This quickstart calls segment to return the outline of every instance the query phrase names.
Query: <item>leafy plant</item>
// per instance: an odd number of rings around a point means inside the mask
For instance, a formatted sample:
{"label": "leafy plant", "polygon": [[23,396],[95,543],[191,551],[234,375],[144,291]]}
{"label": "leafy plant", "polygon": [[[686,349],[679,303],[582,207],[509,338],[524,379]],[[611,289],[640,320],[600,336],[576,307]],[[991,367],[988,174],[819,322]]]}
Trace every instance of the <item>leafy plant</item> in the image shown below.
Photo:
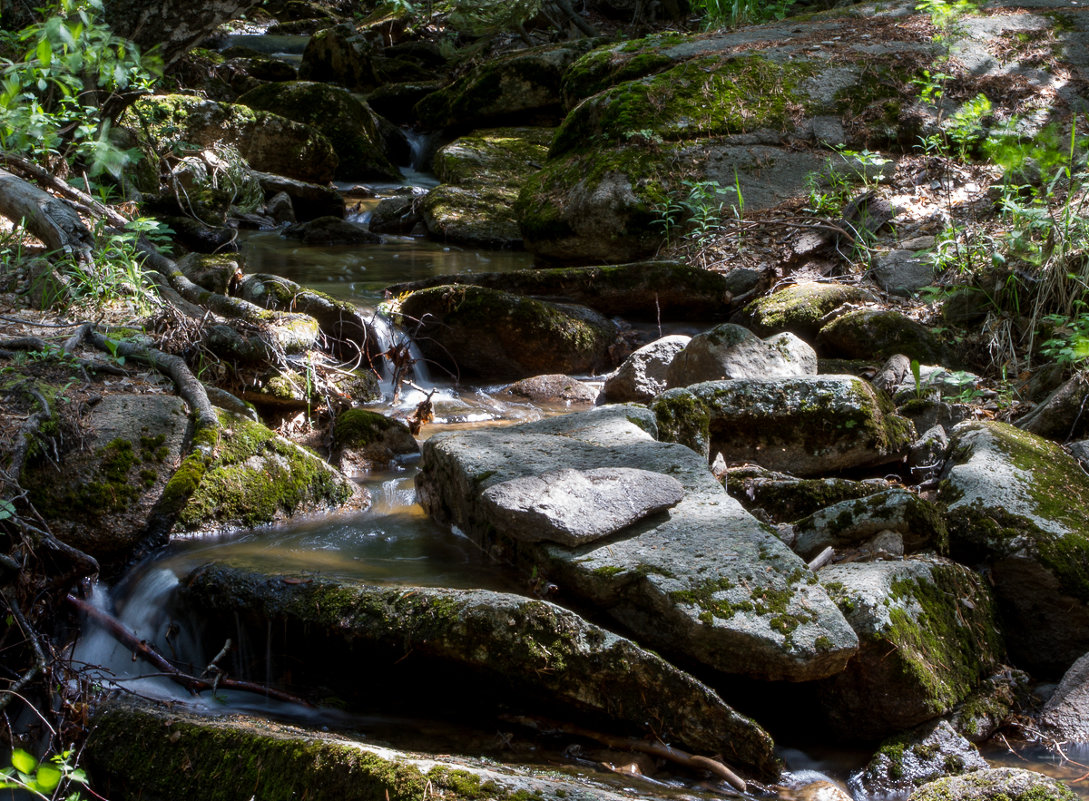
{"label": "leafy plant", "polygon": [[1044,341],[1040,347],[1041,354],[1052,361],[1064,367],[1079,367],[1089,360],[1089,311],[1085,302],[1080,300],[1075,302],[1081,311],[1071,319],[1057,314],[1045,315],[1041,321],[1051,328],[1052,337]]}
{"label": "leafy plant", "polygon": [[40,762],[34,756],[22,749],[14,749],[11,758],[12,766],[0,770],[0,788],[26,791],[37,797],[51,801],[56,798],[64,798],[68,801],[79,801],[82,797],[79,792],[68,792],[73,784],[87,784],[87,777],[84,771],[74,766],[72,751],[67,751]]}
{"label": "leafy plant", "polygon": [[787,16],[797,0],[693,0],[690,4],[694,13],[700,18],[705,28],[709,29],[740,26],[746,24],[757,24],[773,20],[781,20]]}

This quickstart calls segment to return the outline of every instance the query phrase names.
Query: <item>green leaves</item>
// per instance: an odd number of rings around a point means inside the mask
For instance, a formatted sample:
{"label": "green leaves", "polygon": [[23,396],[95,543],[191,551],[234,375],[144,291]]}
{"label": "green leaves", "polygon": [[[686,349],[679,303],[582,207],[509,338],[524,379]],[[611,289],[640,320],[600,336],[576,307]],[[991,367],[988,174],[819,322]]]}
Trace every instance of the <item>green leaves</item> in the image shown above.
{"label": "green leaves", "polygon": [[[22,789],[45,799],[52,799],[55,792],[64,781],[86,784],[87,779],[85,772],[70,766],[69,761],[72,752],[54,756],[50,760],[39,763],[35,757],[23,749],[14,749],[11,757],[12,767],[0,770],[0,789]],[[75,801],[80,797],[77,792],[66,797],[71,801]]]}

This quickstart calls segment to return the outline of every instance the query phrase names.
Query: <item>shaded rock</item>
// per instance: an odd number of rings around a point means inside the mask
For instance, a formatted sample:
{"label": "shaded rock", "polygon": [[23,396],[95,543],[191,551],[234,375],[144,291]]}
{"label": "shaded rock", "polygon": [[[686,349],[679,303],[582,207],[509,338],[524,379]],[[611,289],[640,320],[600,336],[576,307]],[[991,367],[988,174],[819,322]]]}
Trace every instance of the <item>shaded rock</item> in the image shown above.
{"label": "shaded rock", "polygon": [[951,431],[954,426],[970,418],[972,412],[971,407],[965,404],[953,404],[946,402],[921,398],[914,398],[900,405],[897,410],[898,414],[912,420],[915,424],[917,431],[926,432],[936,426],[941,426],[946,432]]}
{"label": "shaded rock", "polygon": [[608,349],[616,337],[616,325],[590,309],[574,305],[549,303],[473,286],[441,286],[414,292],[401,304],[401,312],[407,319],[421,321],[414,337],[424,356],[456,374],[494,380],[514,379],[549,373],[584,373],[607,367],[609,363]]}
{"label": "shaded rock", "polygon": [[374,111],[386,118],[399,124],[408,124],[415,121],[414,106],[425,97],[443,88],[444,81],[425,80],[427,81],[398,81],[384,84],[367,95],[367,102]]}
{"label": "shaded rock", "polygon": [[355,408],[339,413],[333,424],[332,462],[349,476],[361,475],[376,469],[387,467],[400,456],[419,454],[419,446],[408,427],[404,422],[367,409]]}
{"label": "shaded rock", "polygon": [[604,400],[611,403],[636,402],[648,402],[667,388],[666,376],[669,366],[673,359],[689,342],[691,338],[684,335],[673,335],[658,339],[636,350],[605,380],[602,392]]}
{"label": "shaded rock", "polygon": [[177,261],[177,268],[194,283],[211,292],[219,294],[228,294],[229,287],[241,277],[242,271],[237,257],[188,254]]}
{"label": "shaded rock", "polygon": [[1084,436],[1089,429],[1088,424],[1083,413],[1087,397],[1089,397],[1089,374],[1080,371],[1053,391],[1041,402],[1027,414],[1017,421],[1017,426],[1033,434],[1064,442],[1070,439]]}
{"label": "shaded rock", "polygon": [[631,468],[603,468],[582,470],[566,469],[513,479],[490,486],[482,495],[482,508],[485,515],[501,534],[516,540],[532,542],[549,541],[572,547],[596,541],[620,531],[637,521],[678,504],[684,498],[684,490],[677,480],[663,474]]}
{"label": "shaded rock", "polygon": [[561,374],[552,374],[532,377],[518,381],[501,389],[500,393],[513,397],[525,399],[535,403],[562,405],[566,406],[593,405],[598,395],[596,390],[569,376]]}
{"label": "shaded rock", "polygon": [[[368,701],[369,687],[404,688],[428,699],[431,712],[496,709],[498,702],[529,713],[558,707],[587,714],[640,734],[651,719],[674,741],[701,752],[721,752],[732,763],[763,777],[777,773],[771,737],[751,720],[734,712],[712,690],[649,652],[549,602],[493,591],[367,585],[306,576],[308,581],[287,583],[281,575],[266,575],[213,566],[197,569],[185,582],[184,601],[210,618],[237,615],[256,631],[278,630],[304,638],[293,646],[325,657],[312,670],[346,699]],[[444,676],[443,686],[427,687],[427,677]],[[332,664],[351,665],[351,670],[329,671]],[[286,640],[272,652],[289,653]],[[458,693],[449,693],[450,684],[460,687]]]}
{"label": "shaded rock", "polygon": [[370,178],[400,180],[402,175],[386,151],[377,116],[366,103],[356,98],[345,89],[321,83],[302,81],[264,84],[241,95],[236,102],[311,126],[322,133],[333,146],[338,158],[335,176],[344,179],[361,179]]}
{"label": "shaded rock", "polygon": [[339,84],[353,90],[367,90],[380,84],[372,67],[372,60],[376,47],[370,38],[357,32],[350,24],[340,24],[315,33],[308,41],[299,66],[299,78],[306,81],[319,81]]}
{"label": "shaded rock", "polygon": [[265,209],[270,218],[277,224],[292,224],[297,222],[292,200],[290,195],[286,192],[280,191],[267,200]]}
{"label": "shaded rock", "polygon": [[191,217],[167,215],[157,215],[158,220],[171,228],[173,232],[170,236],[174,243],[189,252],[208,253],[237,252],[237,230],[226,226],[208,225]]}
{"label": "shaded rock", "polygon": [[843,314],[821,328],[816,344],[822,353],[833,354],[849,358],[884,358],[896,354],[902,354],[921,362],[931,362],[941,359],[941,346],[930,329],[894,310],[860,309]]}
{"label": "shaded rock", "polygon": [[851,778],[851,788],[866,797],[905,796],[918,787],[939,778],[988,768],[987,763],[972,744],[961,736],[947,721],[942,720],[884,742],[864,770]]}
{"label": "shaded rock", "polygon": [[345,217],[345,202],[342,196],[331,186],[296,181],[282,176],[266,173],[254,172],[266,194],[285,193],[291,200],[296,221],[305,221],[326,216]]}
{"label": "shaded rock", "polygon": [[1047,701],[1037,717],[1042,733],[1060,741],[1082,744],[1089,743],[1089,653],[1079,658],[1064,675],[1058,686]]}
{"label": "shaded rock", "polygon": [[987,742],[1015,712],[1028,706],[1029,690],[1031,679],[1026,672],[1004,666],[986,681],[960,704],[948,718],[950,722],[959,733],[971,742],[978,744]]}
{"label": "shaded rock", "polygon": [[869,293],[855,285],[821,282],[806,282],[787,287],[751,302],[731,318],[732,322],[748,328],[762,338],[786,331],[792,333],[809,342],[815,341],[818,333],[826,322],[825,317],[846,303],[857,303],[869,299]]}
{"label": "shaded rock", "polygon": [[796,522],[793,527],[796,537],[795,550],[806,559],[811,559],[828,546],[839,549],[856,545],[882,531],[893,531],[903,536],[903,549],[909,553],[931,547],[944,552],[948,543],[947,531],[939,509],[933,504],[906,490],[892,489],[861,498],[834,504]]}
{"label": "shaded rock", "polygon": [[[652,648],[724,672],[796,681],[838,672],[855,648],[856,637],[807,571],[804,562],[730,498],[707,470],[705,461],[682,446],[653,441],[654,419],[647,410],[633,406],[613,406],[496,430],[440,433],[425,442],[416,486],[421,505],[440,525],[455,526],[497,559],[516,560],[522,570],[557,583],[571,597],[591,606]],[[516,542],[490,526],[482,498],[488,487],[511,479],[567,468],[586,470],[603,467],[631,467],[674,476],[685,490],[685,498],[665,516],[636,524],[623,536],[574,551],[545,543]]]}
{"label": "shaded rock", "polygon": [[873,260],[870,274],[881,288],[894,295],[910,297],[921,289],[932,284],[935,276],[933,265],[925,254],[920,255],[914,251],[905,249],[897,249],[877,254]]}
{"label": "shaded rock", "polygon": [[749,277],[737,269],[725,275],[671,261],[648,261],[628,264],[588,267],[556,268],[511,271],[502,273],[468,273],[443,276],[387,287],[393,295],[445,284],[467,284],[549,299],[561,299],[587,306],[606,315],[645,320],[712,319],[724,316],[740,282],[747,285]]}
{"label": "shaded rock", "polygon": [[139,98],[122,116],[121,123],[152,137],[155,153],[193,146],[204,149],[219,144],[233,146],[255,170],[283,175],[300,181],[323,183],[333,179],[339,159],[330,141],[315,128],[266,111],[256,111],[245,105],[216,102],[186,95],[153,95]]}
{"label": "shaded rock", "polygon": [[986,560],[1002,612],[1003,628],[1014,663],[1042,676],[1058,677],[1089,648],[1089,582],[1086,578],[1089,549],[1084,520],[1089,519],[1089,478],[1072,457],[1056,444],[1000,422],[964,422],[953,428],[950,465],[938,499],[946,503],[952,555],[968,564]]}
{"label": "shaded rock", "polygon": [[869,738],[890,734],[948,713],[993,673],[1004,654],[989,588],[978,574],[960,565],[933,556],[895,562],[874,562],[827,566],[818,573],[821,582],[840,607],[860,638],[860,650],[843,672],[822,682],[818,691],[831,726],[844,737]]}
{"label": "shaded rock", "polygon": [[420,205],[426,191],[421,188],[414,188],[412,192],[381,199],[372,212],[369,222],[369,229],[376,233],[411,234],[422,221],[420,214]]}
{"label": "shaded rock", "polygon": [[292,369],[273,369],[253,377],[241,391],[241,397],[247,402],[261,407],[266,410],[270,408],[293,411],[303,410],[322,402],[317,387],[307,380],[306,376]]}
{"label": "shaded rock", "polygon": [[917,482],[925,481],[935,477],[943,470],[949,451],[949,438],[944,428],[938,424],[923,433],[924,434],[910,446],[907,462],[913,480]]}
{"label": "shaded rock", "polygon": [[740,502],[747,510],[768,521],[778,523],[793,521],[840,502],[863,498],[889,489],[888,483],[882,480],[855,481],[839,478],[802,479],[783,473],[777,473],[755,465],[742,465],[728,470],[724,483],[729,494]]}
{"label": "shaded rock", "polygon": [[[501,798],[518,797],[565,798],[574,801],[622,801],[630,795],[557,777],[519,771],[496,760],[477,760],[401,751],[320,731],[238,716],[202,716],[182,707],[115,701],[96,709],[93,730],[85,752],[97,780],[109,786],[139,787],[163,801],[184,801],[196,797],[216,801],[247,792],[268,800],[304,795],[312,801],[340,801],[353,797],[423,798],[429,793],[460,801],[484,795]],[[148,759],[149,750],[157,757]]]}
{"label": "shaded rock", "polygon": [[791,333],[780,334],[766,340],[761,340],[749,330],[733,324],[727,323],[693,337],[681,352],[676,355],[667,370],[667,387],[684,387],[701,382],[728,379],[769,378],[789,378],[817,374],[817,360],[814,350]]}
{"label": "shaded rock", "polygon": [[373,233],[365,226],[336,217],[326,216],[288,226],[282,232],[282,236],[291,239],[297,239],[308,245],[340,245],[377,244],[381,242],[381,237]]}
{"label": "shaded rock", "polygon": [[865,381],[853,376],[819,376],[789,379],[752,379],[708,382],[665,392],[652,405],[663,440],[681,442],[707,458],[720,451],[727,461],[751,462],[800,476],[816,475],[854,467],[882,464],[902,458],[915,435],[911,422],[896,415],[888,401],[874,392]]}
{"label": "shaded rock", "polygon": [[1013,768],[992,768],[972,772],[966,775],[942,778],[927,784],[913,792],[908,801],[942,801],[953,798],[963,801],[1076,801],[1077,796],[1062,782],[1037,772]]}

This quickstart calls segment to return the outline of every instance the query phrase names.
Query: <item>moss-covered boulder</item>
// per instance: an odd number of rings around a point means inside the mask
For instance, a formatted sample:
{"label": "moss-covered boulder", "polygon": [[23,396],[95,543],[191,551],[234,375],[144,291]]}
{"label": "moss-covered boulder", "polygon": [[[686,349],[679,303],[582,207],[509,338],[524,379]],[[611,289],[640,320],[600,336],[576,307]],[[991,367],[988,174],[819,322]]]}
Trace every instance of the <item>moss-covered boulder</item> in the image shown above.
{"label": "moss-covered boulder", "polygon": [[299,77],[304,80],[339,84],[351,90],[365,91],[380,85],[372,66],[372,61],[377,49],[371,38],[359,32],[349,24],[341,24],[316,32],[308,41],[299,66]]}
{"label": "moss-covered boulder", "polygon": [[858,309],[839,316],[821,328],[816,343],[822,355],[849,358],[883,359],[899,354],[924,363],[931,363],[942,358],[941,344],[931,329],[895,310]]}
{"label": "moss-covered boulder", "polygon": [[860,773],[852,777],[851,786],[867,797],[904,797],[918,787],[940,778],[988,768],[987,763],[972,744],[961,736],[947,721],[941,720],[886,740]]}
{"label": "moss-covered boulder", "polygon": [[670,47],[680,45],[691,41],[688,36],[675,32],[656,33],[640,39],[623,41],[599,47],[577,59],[564,74],[561,89],[565,108],[570,110],[583,100],[614,85],[661,72],[676,63],[676,59],[668,52]]}
{"label": "moss-covered boulder", "polygon": [[151,137],[153,152],[186,152],[194,146],[201,149],[220,144],[233,146],[253,169],[308,182],[327,183],[336,173],[338,158],[330,141],[315,128],[266,111],[258,111],[241,104],[219,103],[187,95],[153,95],[140,98],[122,115],[121,124]]}
{"label": "moss-covered boulder", "polygon": [[291,120],[308,125],[321,132],[331,143],[338,157],[335,177],[348,180],[363,179],[401,180],[401,174],[386,151],[378,117],[367,104],[340,87],[309,81],[271,82],[244,93],[236,101],[254,109],[274,113]]}
{"label": "moss-covered boulder", "polygon": [[[803,681],[837,673],[855,649],[855,636],[799,557],[729,497],[707,469],[705,461],[685,447],[653,440],[654,417],[643,407],[617,405],[507,428],[437,434],[425,443],[416,482],[420,504],[440,524],[457,528],[494,557],[513,563],[522,574],[557,583],[566,596],[592,608],[638,640],[663,654],[725,674]],[[489,487],[509,480],[562,469],[588,470],[606,467],[627,467],[663,473],[680,481],[685,498],[665,514],[639,522],[616,537],[576,549],[513,539],[491,526],[483,495]]]}
{"label": "moss-covered boulder", "polygon": [[750,512],[767,521],[778,523],[794,521],[837,503],[866,497],[888,489],[889,485],[883,480],[856,481],[842,478],[825,478],[803,479],[783,473],[770,471],[757,465],[747,464],[728,469],[723,481],[729,493]]}
{"label": "moss-covered boulder", "polygon": [[474,286],[441,286],[412,293],[401,305],[400,312],[414,327],[414,337],[425,357],[462,377],[474,376],[488,380],[509,380],[550,373],[574,374],[591,372],[610,367],[609,347],[616,339],[616,324],[588,308],[567,304],[550,303]]}
{"label": "moss-covered boulder", "polygon": [[[43,515],[55,535],[99,560],[108,573],[128,561],[137,550],[164,544],[169,523],[158,504],[174,468],[183,455],[189,420],[184,401],[169,395],[107,394],[82,417],[78,437],[71,432],[61,440],[84,443],[81,448],[61,452],[59,461],[44,458],[48,452],[45,441],[33,453],[20,479],[36,509]],[[46,436],[58,436],[63,401],[52,400],[54,419],[43,428]],[[48,399],[57,394],[44,385],[36,390]]]}
{"label": "moss-covered boulder", "polygon": [[[431,713],[457,714],[469,707],[481,712],[512,706],[522,714],[555,714],[560,707],[640,734],[650,719],[670,741],[703,753],[722,753],[729,762],[762,778],[777,774],[771,739],[755,722],[734,712],[713,691],[664,660],[552,603],[494,591],[368,585],[333,581],[310,575],[286,583],[281,575],[254,574],[227,568],[199,568],[184,581],[183,602],[206,618],[228,620],[234,614],[258,636],[271,620],[284,641],[272,644],[272,653],[307,652],[313,665],[292,667],[292,680],[306,684],[305,671],[351,705],[368,704],[374,686],[383,686],[389,697],[415,691]],[[436,674],[445,677],[438,687],[423,686]],[[218,640],[218,632],[209,634],[209,644]],[[331,670],[329,665],[344,665],[348,670]]]}
{"label": "moss-covered boulder", "polygon": [[429,192],[421,204],[422,216],[430,235],[437,239],[487,247],[522,247],[521,236],[513,210],[513,205],[526,178],[544,162],[552,132],[551,128],[500,128],[478,130],[439,149],[434,157],[434,171],[443,183]]}
{"label": "moss-covered boulder", "polygon": [[844,469],[888,463],[902,457],[914,439],[914,426],[896,413],[890,402],[871,388],[867,382],[852,376],[821,375],[794,379],[744,379],[707,382],[663,393],[652,403],[662,440],[685,444],[708,459],[720,451],[727,461],[751,462],[799,476],[819,475]]}
{"label": "moss-covered boulder", "polygon": [[202,469],[192,457],[184,461],[164,489],[162,503],[177,510],[175,530],[181,532],[203,531],[256,526],[284,519],[296,514],[339,507],[355,497],[363,504],[365,494],[344,476],[309,451],[279,436],[263,425],[233,414],[220,412],[221,431],[209,462]]}
{"label": "moss-covered boulder", "polygon": [[202,716],[177,705],[115,702],[98,707],[85,753],[97,789],[113,798],[139,796],[171,801],[189,801],[196,797],[210,801],[235,801],[242,796],[274,801],[291,801],[303,796],[312,801],[344,801],[348,799],[411,801],[433,796],[454,801],[479,801],[485,798],[497,801],[624,801],[630,794],[570,779],[559,772],[551,773],[510,767],[504,759],[474,759],[450,756],[465,744],[459,743],[442,755],[398,750],[318,730],[303,729],[247,716]]}
{"label": "moss-covered boulder", "polygon": [[1056,444],[1001,422],[964,422],[953,428],[951,466],[938,498],[946,504],[952,554],[964,562],[987,562],[999,601],[1011,656],[1016,664],[1038,674],[1056,679],[1089,648],[1089,537],[1085,528],[1089,515],[1089,479],[1077,461]]}
{"label": "moss-covered boulder", "polygon": [[924,785],[913,792],[907,801],[947,801],[952,798],[961,801],[1075,801],[1078,797],[1070,788],[1058,780],[1038,772],[1013,768],[990,768],[969,773],[965,775],[942,778]]}
{"label": "moss-covered boulder", "polygon": [[708,331],[695,335],[673,359],[667,370],[667,387],[682,387],[713,380],[757,378],[791,378],[817,374],[817,357],[812,348],[793,334],[785,333],[762,340],[746,328],[730,323],[724,323]]}
{"label": "moss-covered boulder", "polygon": [[948,713],[993,673],[1005,654],[989,587],[975,571],[935,556],[895,562],[854,563],[822,568],[819,578],[859,636],[861,647],[843,672],[820,683],[819,691],[830,725],[844,737],[863,739],[888,735]]}
{"label": "moss-covered boulder", "polygon": [[664,320],[719,319],[728,313],[733,295],[748,291],[737,286],[741,277],[734,277],[735,271],[725,275],[673,261],[645,261],[626,264],[521,270],[499,273],[467,273],[440,276],[388,287],[388,291],[395,296],[405,292],[447,284],[468,284],[524,295],[563,300],[590,307],[605,315],[652,321]]}
{"label": "moss-covered boulder", "polygon": [[560,115],[560,83],[563,72],[586,48],[581,42],[528,48],[485,60],[449,86],[425,97],[416,104],[415,111],[421,123],[430,128],[503,124],[556,124]]}
{"label": "moss-covered boulder", "polygon": [[336,417],[333,428],[332,462],[347,475],[361,475],[378,468],[390,466],[398,457],[419,453],[419,446],[405,422],[368,409],[356,408],[342,412]]}
{"label": "moss-covered boulder", "polygon": [[824,317],[845,303],[856,303],[869,298],[868,292],[857,286],[836,283],[814,282],[803,282],[777,291],[753,301],[736,314],[730,321],[748,328],[762,338],[785,331],[790,332],[809,342],[814,342],[824,322]]}

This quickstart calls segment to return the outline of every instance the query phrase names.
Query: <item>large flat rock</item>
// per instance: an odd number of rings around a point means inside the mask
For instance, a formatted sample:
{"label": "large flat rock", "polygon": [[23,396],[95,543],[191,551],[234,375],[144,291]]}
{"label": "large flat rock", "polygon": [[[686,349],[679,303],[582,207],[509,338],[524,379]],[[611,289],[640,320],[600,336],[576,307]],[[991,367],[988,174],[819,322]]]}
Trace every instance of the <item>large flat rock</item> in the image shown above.
{"label": "large flat rock", "polygon": [[[442,433],[425,442],[417,484],[420,502],[436,521],[463,532],[490,554],[555,583],[563,595],[592,605],[649,646],[722,672],[775,680],[809,680],[837,673],[857,648],[857,637],[801,559],[727,494],[700,457],[684,446],[655,441],[649,431],[656,431],[652,414],[639,406],[616,406],[502,429]],[[671,475],[684,487],[685,498],[674,508],[629,527],[621,535],[575,549],[553,544],[519,542],[490,526],[482,495],[487,488],[504,481],[565,468],[584,470],[603,467],[633,467]]]}

